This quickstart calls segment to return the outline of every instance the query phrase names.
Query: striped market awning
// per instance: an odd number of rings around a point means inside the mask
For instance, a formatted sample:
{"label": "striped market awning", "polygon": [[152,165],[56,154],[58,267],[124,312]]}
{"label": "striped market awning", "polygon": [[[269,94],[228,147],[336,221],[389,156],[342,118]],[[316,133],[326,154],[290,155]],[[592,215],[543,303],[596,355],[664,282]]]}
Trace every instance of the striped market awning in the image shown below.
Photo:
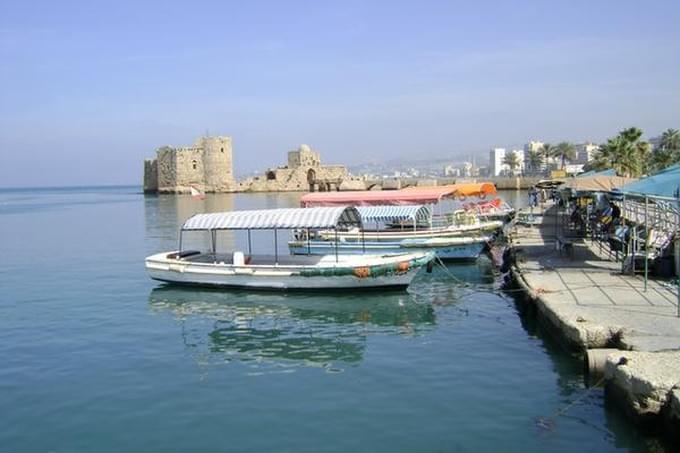
{"label": "striped market awning", "polygon": [[358,206],[357,209],[364,223],[373,222],[408,221],[417,221],[428,222],[431,218],[432,213],[430,206],[420,205],[386,205],[382,206]]}
{"label": "striped market awning", "polygon": [[354,207],[320,207],[318,208],[297,208],[239,211],[216,213],[198,214],[189,218],[182,227],[182,231],[193,230],[233,230],[256,229],[286,229],[309,228],[334,228],[340,226],[362,226],[360,214]]}

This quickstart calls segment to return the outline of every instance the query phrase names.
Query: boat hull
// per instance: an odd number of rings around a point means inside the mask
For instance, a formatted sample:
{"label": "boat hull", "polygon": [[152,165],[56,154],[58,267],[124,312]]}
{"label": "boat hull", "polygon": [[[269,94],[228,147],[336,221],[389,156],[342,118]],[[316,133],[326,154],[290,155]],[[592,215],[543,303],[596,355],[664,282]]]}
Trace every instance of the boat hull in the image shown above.
{"label": "boat hull", "polygon": [[324,231],[319,232],[318,237],[323,240],[334,241],[336,237],[340,240],[350,241],[393,242],[409,239],[458,238],[478,236],[491,234],[500,230],[503,226],[503,222],[499,221],[486,221],[468,225],[461,225],[437,228],[427,228],[419,229],[415,231],[407,229],[389,229],[377,231],[366,231],[362,232],[357,230],[344,232]]}
{"label": "boat hull", "polygon": [[[336,266],[326,264],[322,266],[247,265],[237,266],[229,264],[197,262],[168,258],[169,253],[162,253],[146,258],[146,268],[150,277],[155,280],[177,284],[262,290],[326,290],[396,288],[405,289],[424,265],[433,258],[434,254],[415,252],[382,257],[362,265],[360,260],[354,265],[341,264]],[[412,263],[407,267],[398,271],[376,272],[365,271],[369,268],[396,266],[401,263]],[[348,257],[343,257],[344,262],[348,262]]]}
{"label": "boat hull", "polygon": [[[369,242],[365,243],[349,242],[338,243],[338,254],[391,253],[403,253],[407,251],[434,251],[439,258],[445,260],[476,260],[486,247],[486,240],[479,240],[456,244],[451,241],[444,241],[444,245],[429,244],[425,241],[414,242],[407,244],[400,242],[395,243],[385,242]],[[335,253],[335,243],[327,241],[313,241],[308,244],[302,241],[293,241],[289,243],[289,251],[295,255],[323,255]]]}

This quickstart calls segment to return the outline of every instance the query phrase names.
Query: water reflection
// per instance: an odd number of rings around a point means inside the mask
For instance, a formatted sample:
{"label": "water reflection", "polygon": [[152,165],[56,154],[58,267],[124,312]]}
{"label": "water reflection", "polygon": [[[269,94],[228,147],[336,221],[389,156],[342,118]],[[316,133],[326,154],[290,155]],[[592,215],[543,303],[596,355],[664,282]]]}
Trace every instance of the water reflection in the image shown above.
{"label": "water reflection", "polygon": [[343,364],[353,364],[362,361],[368,336],[389,334],[419,335],[435,324],[435,314],[432,306],[415,302],[409,294],[343,294],[267,294],[177,287],[168,285],[156,288],[150,292],[149,303],[152,312],[172,314],[180,325],[182,340],[187,348],[200,351],[200,361],[205,364],[235,361],[256,363],[260,369],[270,369],[283,366],[322,366],[330,370],[340,370]]}

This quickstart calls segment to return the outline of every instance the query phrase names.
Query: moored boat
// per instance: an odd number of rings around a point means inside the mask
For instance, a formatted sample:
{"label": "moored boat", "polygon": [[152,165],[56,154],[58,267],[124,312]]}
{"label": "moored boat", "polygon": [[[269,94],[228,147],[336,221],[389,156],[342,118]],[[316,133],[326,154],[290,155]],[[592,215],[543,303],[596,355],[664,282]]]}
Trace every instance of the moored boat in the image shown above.
{"label": "moored boat", "polygon": [[[438,257],[444,259],[476,259],[492,238],[491,234],[472,234],[464,236],[457,233],[451,234],[450,230],[443,228],[420,228],[424,225],[432,225],[432,214],[430,206],[416,205],[406,206],[360,206],[356,208],[364,225],[374,225],[372,230],[353,228],[348,231],[322,231],[310,233],[306,231],[297,231],[294,240],[288,243],[291,254],[302,255],[313,255],[331,253],[336,248],[343,254],[388,253],[397,253],[416,250],[427,251],[435,251]],[[394,228],[397,223],[401,228]]]}
{"label": "moored boat", "polygon": [[[489,199],[497,193],[494,184],[487,183],[470,183],[428,187],[413,187],[397,190],[385,191],[322,192],[308,193],[301,198],[301,207],[337,206],[344,205],[361,207],[380,206],[426,205],[431,207],[432,213],[429,223],[425,224],[419,222],[417,228],[423,237],[464,236],[479,235],[499,230],[508,216],[513,212],[512,208],[498,199]],[[387,240],[395,240],[399,235],[399,231],[385,231],[394,234]],[[398,230],[400,225],[396,223],[391,225],[393,230]],[[353,233],[349,232],[343,236],[348,239]]]}
{"label": "moored boat", "polygon": [[[174,283],[257,289],[280,290],[292,289],[321,290],[331,289],[406,288],[420,269],[428,264],[435,256],[433,252],[416,250],[393,254],[343,255],[337,248],[328,254],[313,256],[279,256],[276,245],[273,255],[252,255],[250,230],[273,230],[276,244],[278,229],[319,229],[361,227],[361,219],[355,208],[347,207],[305,209],[278,209],[205,214],[198,214],[188,219],[181,228],[179,250],[155,254],[146,258],[146,269],[152,279]],[[225,230],[244,230],[248,232],[248,253],[238,250],[224,253],[216,250],[218,232]],[[182,250],[182,234],[187,231],[204,231],[209,233],[211,246],[209,251]]]}
{"label": "moored boat", "polygon": [[[341,242],[337,245],[340,254],[402,253],[409,250],[432,250],[440,259],[451,260],[465,260],[476,259],[483,252],[492,237],[464,237],[417,239],[405,239],[396,243],[388,242],[368,242],[364,244],[355,241],[349,242]],[[297,240],[289,242],[289,247],[292,254],[299,255],[315,255],[332,253],[335,246],[333,242],[316,240],[312,241]]]}

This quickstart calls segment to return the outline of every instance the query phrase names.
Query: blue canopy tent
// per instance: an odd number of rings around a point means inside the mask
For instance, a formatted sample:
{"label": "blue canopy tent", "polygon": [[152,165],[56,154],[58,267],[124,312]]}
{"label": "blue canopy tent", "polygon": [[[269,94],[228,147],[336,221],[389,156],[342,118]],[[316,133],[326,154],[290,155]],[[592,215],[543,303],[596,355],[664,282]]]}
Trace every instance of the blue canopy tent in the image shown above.
{"label": "blue canopy tent", "polygon": [[[680,164],[676,164],[648,177],[624,185],[614,192],[623,199],[622,206],[623,216],[635,225],[634,230],[640,228],[647,232],[644,238],[636,238],[633,253],[633,258],[641,253],[638,243],[642,244],[642,254],[645,258],[649,258],[654,245],[660,250],[673,246],[673,242],[677,243],[680,226]],[[675,244],[675,261],[676,275],[680,266],[680,245]],[[647,281],[648,265],[645,259],[645,290]],[[653,244],[653,237],[658,238],[659,244]],[[680,292],[678,311],[680,317]],[[651,235],[652,229],[655,234]]]}
{"label": "blue canopy tent", "polygon": [[654,198],[676,198],[678,190],[680,190],[680,164],[676,164],[665,169],[653,175],[625,185],[620,188],[620,192],[627,196],[633,196],[642,197],[646,196]]}

